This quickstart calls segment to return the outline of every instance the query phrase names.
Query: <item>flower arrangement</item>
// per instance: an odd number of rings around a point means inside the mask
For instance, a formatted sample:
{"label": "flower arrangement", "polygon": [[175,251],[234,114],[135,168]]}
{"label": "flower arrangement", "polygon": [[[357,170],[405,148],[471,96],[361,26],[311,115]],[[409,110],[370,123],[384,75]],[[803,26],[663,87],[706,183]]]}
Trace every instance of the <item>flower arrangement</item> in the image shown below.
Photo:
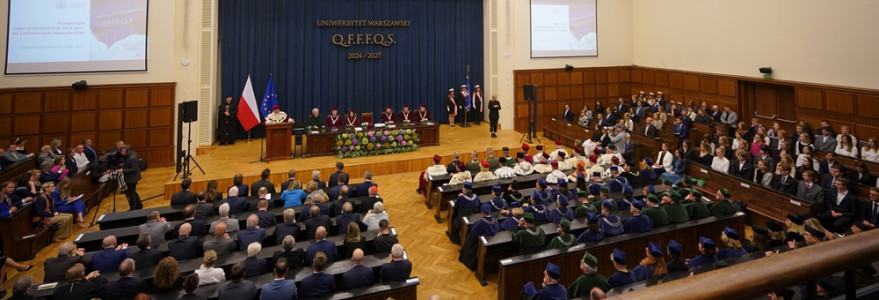
{"label": "flower arrangement", "polygon": [[420,140],[419,135],[412,129],[395,129],[391,130],[374,130],[362,131],[354,133],[342,133],[337,136],[334,149],[337,150],[340,158],[357,157],[379,155],[414,151],[418,149]]}

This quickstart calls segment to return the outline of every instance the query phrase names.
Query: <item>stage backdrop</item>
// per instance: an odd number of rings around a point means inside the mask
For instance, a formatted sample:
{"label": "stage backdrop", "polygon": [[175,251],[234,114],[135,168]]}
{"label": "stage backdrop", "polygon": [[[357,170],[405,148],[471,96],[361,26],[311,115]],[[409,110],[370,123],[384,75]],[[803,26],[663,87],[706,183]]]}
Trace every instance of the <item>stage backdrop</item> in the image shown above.
{"label": "stage backdrop", "polygon": [[[258,104],[262,100],[269,76],[273,74],[280,107],[298,122],[304,122],[313,107],[319,108],[324,116],[334,107],[338,107],[341,115],[351,109],[361,112],[374,112],[374,120],[379,120],[380,112],[389,105],[398,110],[406,103],[415,111],[421,103],[426,104],[434,120],[446,120],[445,105],[448,88],[455,88],[457,92],[466,79],[468,64],[471,85],[481,84],[486,91],[483,81],[483,0],[309,0],[301,1],[279,0],[220,0],[220,44],[223,95],[232,95],[237,103],[247,77],[251,75]],[[251,133],[255,137],[264,136],[264,126],[256,126]],[[248,135],[239,127],[238,137],[242,138]]]}

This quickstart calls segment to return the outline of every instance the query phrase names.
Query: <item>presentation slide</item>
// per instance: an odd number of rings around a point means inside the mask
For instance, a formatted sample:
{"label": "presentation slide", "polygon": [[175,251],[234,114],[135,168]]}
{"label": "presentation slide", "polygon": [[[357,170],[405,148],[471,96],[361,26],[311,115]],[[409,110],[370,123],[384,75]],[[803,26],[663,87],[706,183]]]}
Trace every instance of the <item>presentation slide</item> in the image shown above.
{"label": "presentation slide", "polygon": [[596,0],[531,0],[530,10],[531,14],[531,57],[563,57],[586,56],[597,56],[597,23]]}
{"label": "presentation slide", "polygon": [[57,1],[37,0],[10,0],[7,36],[6,74],[74,73],[81,72],[146,71],[147,49],[147,28],[148,0],[61,0]]}

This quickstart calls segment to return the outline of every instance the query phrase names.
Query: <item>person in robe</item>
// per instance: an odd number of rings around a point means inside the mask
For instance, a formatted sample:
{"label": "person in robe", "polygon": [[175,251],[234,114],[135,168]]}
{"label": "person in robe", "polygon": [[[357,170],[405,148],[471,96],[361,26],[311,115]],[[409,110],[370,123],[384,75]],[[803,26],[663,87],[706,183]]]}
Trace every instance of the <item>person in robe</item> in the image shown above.
{"label": "person in robe", "polygon": [[382,122],[382,123],[389,124],[395,124],[396,120],[396,117],[391,106],[386,106],[385,111],[381,114],[380,118]]}
{"label": "person in robe", "polygon": [[478,126],[484,117],[484,106],[483,93],[480,85],[475,85],[472,97],[470,117],[469,117],[471,121],[474,121]]}
{"label": "person in robe", "polygon": [[[415,122],[419,122],[421,123],[425,122],[430,121],[430,114],[428,110],[426,109],[426,105],[424,104],[420,104],[419,106],[419,110],[415,113],[414,120]],[[405,105],[404,108],[406,108]]]}
{"label": "person in robe", "polygon": [[561,219],[559,224],[558,231],[559,235],[552,239],[548,245],[546,249],[559,249],[569,247],[577,244],[577,237],[570,233],[571,227],[571,221],[567,219]]}
{"label": "person in robe", "polygon": [[466,238],[463,242],[462,247],[459,251],[459,261],[460,261],[471,270],[476,270],[478,261],[478,249],[479,237],[485,236],[490,237],[501,231],[499,226],[499,222],[492,217],[493,206],[489,203],[483,203],[480,207],[482,218],[472,224],[470,230],[468,233]]}
{"label": "person in robe", "polygon": [[574,298],[588,297],[593,288],[598,288],[605,292],[609,291],[611,287],[606,278],[597,272],[598,263],[597,258],[592,255],[588,252],[585,252],[583,257],[580,262],[580,268],[584,274],[577,278],[568,288],[568,292],[571,297]]}
{"label": "person in robe", "polygon": [[358,119],[356,113],[354,109],[349,109],[349,113],[345,116],[344,125],[346,127],[355,127],[360,126],[360,122],[358,122]]}
{"label": "person in robe", "polygon": [[307,125],[308,126],[312,128],[315,128],[323,126],[323,120],[320,115],[319,109],[317,108],[313,108],[310,115],[308,116]]}
{"label": "person in robe", "polygon": [[290,123],[296,123],[293,119],[288,117],[286,113],[280,110],[280,106],[275,104],[272,108],[273,111],[265,117],[265,123],[267,124]]}
{"label": "person in robe", "polygon": [[236,115],[237,111],[237,106],[232,103],[232,96],[226,96],[218,107],[218,137],[220,145],[229,145],[234,144],[237,119]]}
{"label": "person in robe", "polygon": [[403,123],[407,123],[412,124],[415,120],[415,114],[411,111],[409,110],[409,106],[407,105],[403,105],[401,110],[398,115],[397,118],[398,121]]}
{"label": "person in robe", "polygon": [[331,109],[331,114],[327,116],[326,121],[326,126],[327,130],[338,130],[342,128],[343,127],[343,123],[342,116],[338,114],[338,109],[334,107],[334,108]]}
{"label": "person in robe", "polygon": [[612,275],[608,277],[608,282],[612,288],[622,287],[636,282],[636,279],[632,273],[627,269],[626,264],[627,260],[626,257],[626,253],[620,249],[614,248],[612,253],[610,257],[616,270]]}
{"label": "person in robe", "polygon": [[529,281],[523,288],[521,297],[534,300],[545,300],[568,299],[567,291],[563,285],[559,284],[560,272],[560,268],[556,265],[552,263],[547,263],[547,266],[544,272],[544,278],[542,284],[543,288],[539,291],[536,290],[533,282]]}
{"label": "person in robe", "polygon": [[656,280],[661,279],[661,277],[668,273],[666,263],[663,257],[664,253],[662,247],[658,244],[649,241],[646,249],[646,256],[631,272],[637,281],[650,280]]}

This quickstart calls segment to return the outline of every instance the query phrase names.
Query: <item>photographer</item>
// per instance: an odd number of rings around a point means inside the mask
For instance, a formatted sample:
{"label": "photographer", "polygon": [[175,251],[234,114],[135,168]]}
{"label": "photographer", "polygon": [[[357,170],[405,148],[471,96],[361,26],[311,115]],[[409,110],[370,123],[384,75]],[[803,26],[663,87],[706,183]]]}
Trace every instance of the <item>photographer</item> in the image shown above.
{"label": "photographer", "polygon": [[139,196],[136,190],[137,182],[141,179],[139,158],[136,153],[132,152],[130,146],[125,145],[120,148],[118,157],[113,165],[115,169],[115,174],[119,175],[123,175],[125,183],[127,187],[122,189],[122,192],[125,193],[128,199],[130,210],[135,210],[140,209],[143,207]]}

